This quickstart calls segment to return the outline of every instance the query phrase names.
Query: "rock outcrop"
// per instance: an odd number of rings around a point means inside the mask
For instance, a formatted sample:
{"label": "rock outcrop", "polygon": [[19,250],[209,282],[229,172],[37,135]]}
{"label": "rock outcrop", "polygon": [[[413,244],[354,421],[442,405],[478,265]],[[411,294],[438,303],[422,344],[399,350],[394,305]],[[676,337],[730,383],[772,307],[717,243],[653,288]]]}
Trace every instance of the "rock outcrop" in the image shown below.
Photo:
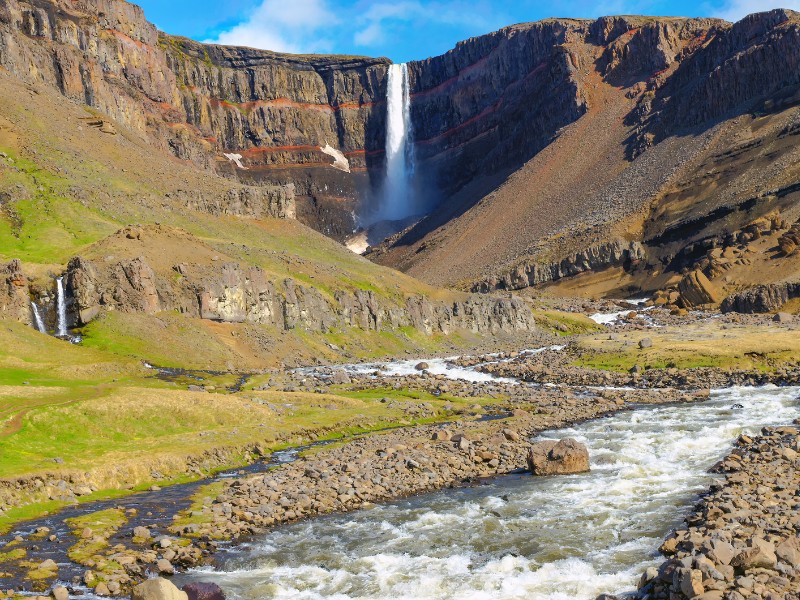
{"label": "rock outcrop", "polygon": [[684,308],[689,308],[710,305],[718,305],[722,302],[723,298],[722,294],[715,284],[710,281],[703,272],[699,270],[695,270],[685,276],[680,282],[678,286],[678,290],[680,294],[680,302]]}
{"label": "rock outcrop", "polygon": [[267,217],[292,219],[296,217],[296,208],[295,189],[293,183],[283,186],[264,186],[260,187],[248,186],[228,190],[225,195],[210,195],[198,190],[181,190],[170,195],[178,198],[190,209],[217,215],[230,215],[249,218],[262,218]]}
{"label": "rock outcrop", "polygon": [[673,75],[663,82],[654,93],[644,96],[639,107],[644,126],[639,138],[640,147],[652,143],[644,140],[649,135],[655,140],[700,124],[729,115],[732,111],[753,108],[754,104],[776,92],[787,89],[800,83],[800,75],[797,68],[800,58],[800,29],[797,24],[797,12],[777,8],[768,12],[753,14],[733,25],[717,22],[717,26],[711,28],[699,48],[680,63]]}
{"label": "rock outcrop", "polygon": [[475,284],[472,289],[477,292],[486,292],[503,289],[508,290],[516,290],[551,282],[592,270],[600,270],[615,266],[623,266],[630,269],[646,258],[645,248],[638,242],[626,242],[618,240],[595,247],[590,247],[574,255],[569,256],[558,262],[549,264],[542,264],[535,262],[523,262],[502,276],[490,278]]}
{"label": "rock outcrop", "polygon": [[736,312],[749,314],[756,313],[766,313],[778,310],[791,299],[800,298],[800,283],[794,282],[786,282],[782,283],[755,286],[728,296],[723,302],[721,307],[723,312]]}
{"label": "rock outcrop", "polygon": [[528,468],[533,474],[539,476],[582,473],[590,470],[588,449],[582,444],[571,438],[566,438],[557,442],[553,441],[544,441],[533,444],[528,452],[527,459]]}
{"label": "rock outcrop", "polygon": [[798,247],[800,247],[800,221],[794,223],[790,229],[780,237],[778,243],[780,249],[784,256],[788,257],[794,255],[797,251]]}
{"label": "rock outcrop", "polygon": [[7,264],[0,266],[0,319],[8,319],[28,323],[32,321],[29,286],[27,277],[23,274],[21,262],[16,259]]}
{"label": "rock outcrop", "polygon": [[449,303],[433,301],[423,296],[411,296],[400,302],[383,297],[371,290],[337,291],[330,296],[313,287],[302,285],[292,279],[274,280],[258,267],[244,267],[237,263],[227,263],[209,269],[184,265],[179,266],[179,278],[171,278],[155,273],[142,256],[102,267],[94,262],[77,257],[70,261],[66,277],[66,289],[72,312],[78,316],[79,325],[89,322],[104,310],[152,314],[166,310],[177,310],[185,315],[223,322],[271,325],[286,330],[299,328],[325,333],[337,328],[356,328],[372,331],[392,330],[409,326],[428,334],[465,330],[481,333],[532,331],[537,327],[529,304],[518,298],[499,298],[475,296]]}

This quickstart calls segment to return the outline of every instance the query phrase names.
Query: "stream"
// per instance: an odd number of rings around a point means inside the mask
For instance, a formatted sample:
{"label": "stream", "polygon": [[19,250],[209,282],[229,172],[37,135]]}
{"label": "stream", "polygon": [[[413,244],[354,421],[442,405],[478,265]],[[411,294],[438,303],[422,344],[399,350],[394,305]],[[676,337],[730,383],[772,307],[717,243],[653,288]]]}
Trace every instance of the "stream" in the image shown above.
{"label": "stream", "polygon": [[670,529],[678,524],[713,478],[707,470],[728,452],[734,439],[743,431],[756,432],[763,426],[787,424],[797,416],[799,388],[766,387],[718,390],[703,404],[641,408],[549,433],[548,438],[574,437],[588,446],[593,470],[585,475],[536,478],[526,475],[503,476],[479,487],[442,491],[347,514],[328,516],[283,527],[217,557],[217,565],[179,576],[179,586],[190,580],[216,581],[231,598],[253,600],[264,598],[305,600],[328,599],[532,599],[541,600],[592,599],[602,592],[620,593],[632,592],[643,570],[659,563],[657,549]]}

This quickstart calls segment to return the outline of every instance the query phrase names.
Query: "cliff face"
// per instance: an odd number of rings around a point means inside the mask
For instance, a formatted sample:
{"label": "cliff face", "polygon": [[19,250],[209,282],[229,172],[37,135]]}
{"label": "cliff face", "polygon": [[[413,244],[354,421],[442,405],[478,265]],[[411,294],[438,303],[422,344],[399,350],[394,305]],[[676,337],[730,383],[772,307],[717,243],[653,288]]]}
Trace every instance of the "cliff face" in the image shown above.
{"label": "cliff face", "polygon": [[788,90],[800,83],[800,23],[797,12],[780,9],[751,15],[736,24],[720,24],[709,29],[701,47],[684,60],[670,77],[651,87],[651,92],[643,97],[637,111],[631,115],[631,121],[638,122],[642,132],[657,141],[666,137],[715,120],[732,116],[743,109],[754,108],[752,103],[765,99],[779,91]]}
{"label": "cliff face", "polygon": [[580,117],[586,108],[576,73],[577,58],[564,45],[587,28],[589,22],[573,21],[548,21],[510,27],[491,34],[463,42],[445,55],[409,64],[413,83],[412,108],[416,157],[427,184],[433,183],[440,202],[477,178],[507,172],[518,166],[550,142],[558,129]]}
{"label": "cliff face", "polygon": [[[645,265],[654,270],[693,268],[693,259],[771,209],[789,210],[794,203],[794,139],[800,132],[793,112],[800,101],[800,17],[791,11],[777,10],[748,17],[735,25],[712,19],[609,17],[596,20],[551,20],[514,26],[460,43],[445,55],[409,64],[418,188],[433,209],[424,220],[371,256],[377,260],[434,283],[481,290],[536,284],[610,266]],[[388,60],[358,57],[292,56],[257,50],[206,45],[158,32],[138,8],[122,0],[0,0],[0,65],[25,82],[57,88],[63,95],[105,113],[158,149],[189,163],[236,180],[243,187],[219,198],[183,193],[184,206],[217,214],[292,216],[341,241],[354,229],[357,206],[374,198],[383,180]]]}
{"label": "cliff face", "polygon": [[[353,213],[380,190],[384,164],[387,59],[283,55],[261,50],[204,45],[158,32],[139,8],[122,0],[0,0],[0,65],[27,82],[57,87],[65,96],[100,110],[174,156],[251,184],[294,184],[299,219],[340,240],[354,229]],[[602,30],[589,21],[550,21],[511,27],[461,43],[446,55],[410,64],[415,145],[419,168],[419,189],[432,206],[476,181],[487,180],[479,189],[490,188],[495,178],[513,171],[552,141],[559,129],[579,118],[586,111],[586,97],[576,70],[586,58],[575,45]],[[328,144],[349,162],[349,173],[333,167],[333,159],[321,150]],[[626,27],[615,23],[606,27],[608,38]],[[471,190],[460,203],[466,207],[479,196]]]}
{"label": "cliff face", "polygon": [[[57,87],[66,97],[97,109],[146,138],[156,147],[204,168],[211,168],[252,185],[267,183],[295,184],[299,213],[318,228],[339,237],[353,229],[351,212],[371,188],[370,174],[381,170],[372,164],[382,158],[386,61],[382,59],[289,56],[248,49],[207,46],[159,33],[138,7],[121,0],[0,0],[0,65],[18,77],[31,83]],[[350,163],[350,174],[332,167],[333,159],[320,149],[328,144],[343,153]],[[238,164],[224,155],[241,155]]]}
{"label": "cliff face", "polygon": [[[764,277],[791,276],[791,264],[767,271],[751,268],[746,256],[731,261],[733,272],[723,274],[706,267],[708,252],[727,248],[756,221],[777,210],[786,221],[796,220],[800,170],[797,143],[800,96],[800,15],[785,9],[753,15],[735,24],[712,19],[609,17],[593,21],[546,22],[503,30],[504,41],[493,52],[511,46],[521,31],[547,31],[552,44],[547,87],[526,89],[526,102],[539,103],[541,94],[572,90],[560,98],[558,112],[539,106],[529,114],[508,110],[505,96],[498,109],[486,111],[479,102],[466,128],[477,134],[452,153],[464,152],[451,164],[463,168],[469,183],[413,228],[371,252],[371,258],[423,279],[476,290],[517,289],[618,266],[626,273],[625,289],[654,289],[685,269],[702,269],[728,292]],[[511,123],[523,130],[533,122],[558,124],[550,138],[522,135],[515,139]],[[458,114],[459,89],[451,82],[452,106],[440,98],[437,109],[445,114]],[[529,38],[510,54],[528,67],[526,49],[537,47]],[[473,48],[478,40],[460,46],[453,53],[485,57]],[[498,177],[483,189],[476,183],[494,167]],[[467,83],[488,76],[467,70]],[[503,147],[505,139],[513,140],[519,154]],[[446,60],[442,57],[428,61],[430,69]],[[416,111],[435,100],[420,99]],[[439,178],[444,189],[456,179]],[[564,73],[562,86],[553,74]],[[444,160],[438,174],[451,167]],[[500,111],[499,125],[490,121]],[[527,151],[531,159],[519,166]]]}

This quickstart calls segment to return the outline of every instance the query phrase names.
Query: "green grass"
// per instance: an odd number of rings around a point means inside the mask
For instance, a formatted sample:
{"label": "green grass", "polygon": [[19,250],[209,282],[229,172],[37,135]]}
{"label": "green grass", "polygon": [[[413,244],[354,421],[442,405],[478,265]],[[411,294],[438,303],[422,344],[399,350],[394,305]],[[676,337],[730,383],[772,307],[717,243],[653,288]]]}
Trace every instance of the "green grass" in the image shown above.
{"label": "green grass", "polygon": [[22,548],[17,548],[4,552],[0,552],[0,563],[5,563],[20,560],[27,556],[27,551]]}
{"label": "green grass", "polygon": [[137,313],[108,312],[80,330],[84,337],[83,346],[122,357],[149,362],[158,366],[192,369],[225,370],[227,364],[240,362],[237,355],[216,336],[203,327],[200,319],[192,319],[173,313],[161,313],[156,320],[153,316]]}
{"label": "green grass", "polygon": [[[100,563],[98,570],[103,571],[102,563],[106,562],[98,555],[108,547],[108,538],[121,528],[128,520],[124,512],[118,509],[109,509],[66,520],[66,524],[70,527],[72,534],[78,538],[76,543],[69,548],[68,555],[71,560],[79,564],[85,564],[90,560]],[[91,535],[86,538],[81,537],[85,528],[91,529]]]}
{"label": "green grass", "polygon": [[97,240],[114,232],[118,226],[91,209],[69,198],[69,182],[41,168],[32,161],[20,158],[7,148],[2,148],[13,160],[10,166],[0,166],[0,189],[16,200],[9,203],[5,208],[0,219],[0,256],[6,260],[17,257],[25,262],[48,264],[64,264],[77,252]]}
{"label": "green grass", "polygon": [[584,315],[563,312],[552,310],[535,310],[534,313],[537,324],[546,330],[554,334],[562,336],[570,336],[597,332],[605,330],[603,326],[599,325]]}
{"label": "green grass", "polygon": [[[213,513],[209,512],[203,512],[202,509],[223,492],[227,486],[227,482],[221,481],[217,481],[201,487],[191,498],[191,504],[189,508],[179,513],[178,518],[174,520],[171,529],[173,531],[179,531],[180,529],[189,525],[203,525],[213,521]],[[194,537],[193,534],[184,534],[188,537]]]}
{"label": "green grass", "polygon": [[[800,336],[788,329],[775,329],[760,327],[743,327],[724,329],[717,323],[697,324],[690,332],[682,328],[666,328],[644,332],[628,332],[610,340],[607,334],[582,338],[579,343],[584,352],[573,362],[577,366],[622,372],[627,371],[637,365],[644,368],[677,368],[681,369],[702,368],[738,369],[770,372],[781,366],[797,362],[800,358]],[[653,347],[640,349],[637,343],[644,338],[651,338]]]}

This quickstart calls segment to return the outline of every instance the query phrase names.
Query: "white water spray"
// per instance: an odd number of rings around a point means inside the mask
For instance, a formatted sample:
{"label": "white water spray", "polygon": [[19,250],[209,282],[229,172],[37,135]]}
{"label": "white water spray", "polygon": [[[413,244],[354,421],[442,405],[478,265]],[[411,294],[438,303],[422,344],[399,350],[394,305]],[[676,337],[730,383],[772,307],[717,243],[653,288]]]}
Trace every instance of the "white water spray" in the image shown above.
{"label": "white water spray", "polygon": [[47,333],[46,328],[44,324],[43,319],[40,313],[39,308],[36,303],[32,302],[31,301],[31,305],[35,321],[35,325],[37,329],[40,333]]}
{"label": "white water spray", "polygon": [[380,219],[388,220],[401,220],[414,214],[412,191],[410,183],[414,168],[414,158],[413,154],[410,91],[408,68],[406,64],[394,64],[389,66],[387,90],[386,170]]}
{"label": "white water spray", "polygon": [[57,283],[57,322],[56,335],[59,337],[64,337],[68,336],[67,327],[66,301],[63,281],[63,277],[59,277],[56,279]]}

